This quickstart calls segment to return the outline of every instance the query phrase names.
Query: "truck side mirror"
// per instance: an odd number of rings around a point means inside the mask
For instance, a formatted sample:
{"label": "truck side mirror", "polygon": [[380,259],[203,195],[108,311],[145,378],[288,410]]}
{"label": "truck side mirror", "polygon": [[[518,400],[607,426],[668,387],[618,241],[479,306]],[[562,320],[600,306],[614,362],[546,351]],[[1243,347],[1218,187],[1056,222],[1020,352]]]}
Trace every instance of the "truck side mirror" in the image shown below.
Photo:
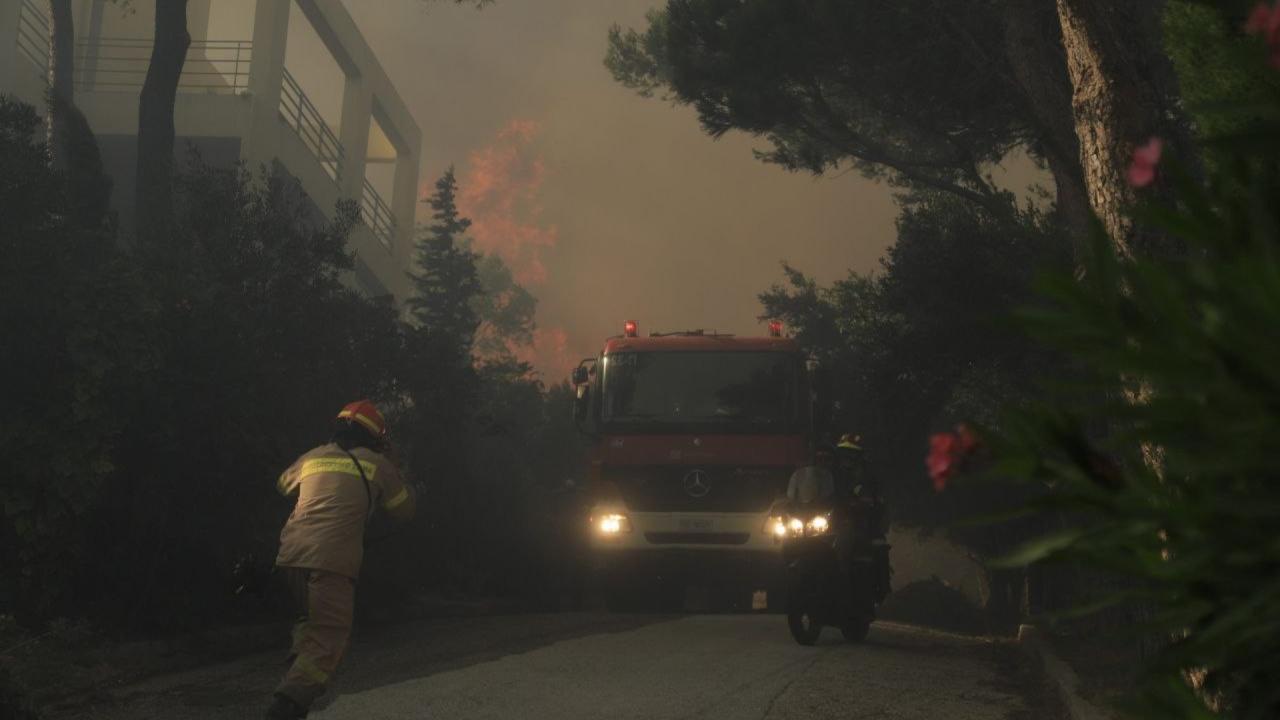
{"label": "truck side mirror", "polygon": [[589,373],[587,367],[581,365],[573,369],[571,376],[572,383],[576,386],[582,386],[587,384],[589,380]]}

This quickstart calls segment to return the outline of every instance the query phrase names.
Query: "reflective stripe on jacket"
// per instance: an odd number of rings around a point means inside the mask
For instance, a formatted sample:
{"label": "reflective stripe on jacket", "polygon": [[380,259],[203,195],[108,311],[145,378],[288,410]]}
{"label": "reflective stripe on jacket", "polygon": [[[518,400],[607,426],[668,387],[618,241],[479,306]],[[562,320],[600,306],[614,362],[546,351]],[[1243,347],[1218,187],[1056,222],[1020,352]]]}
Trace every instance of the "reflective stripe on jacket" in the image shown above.
{"label": "reflective stripe on jacket", "polygon": [[279,566],[318,569],[356,578],[362,565],[364,531],[372,507],[381,506],[392,514],[401,517],[413,514],[414,499],[393,463],[380,454],[366,448],[354,448],[351,453],[357,458],[369,484],[368,493],[353,459],[337,445],[331,443],[316,448],[303,455],[281,474],[276,485],[283,495],[297,495],[296,505],[280,535],[280,549],[275,562]]}

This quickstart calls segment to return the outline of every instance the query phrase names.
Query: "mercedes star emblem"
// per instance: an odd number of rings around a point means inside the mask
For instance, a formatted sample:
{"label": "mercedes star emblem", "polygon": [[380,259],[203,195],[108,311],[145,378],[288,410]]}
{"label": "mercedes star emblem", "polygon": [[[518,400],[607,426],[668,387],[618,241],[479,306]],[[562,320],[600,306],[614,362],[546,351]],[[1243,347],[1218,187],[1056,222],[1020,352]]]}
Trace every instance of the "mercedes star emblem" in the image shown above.
{"label": "mercedes star emblem", "polygon": [[710,490],[710,482],[705,472],[701,470],[692,470],[685,475],[683,479],[683,487],[687,495],[696,498],[700,498],[706,496]]}

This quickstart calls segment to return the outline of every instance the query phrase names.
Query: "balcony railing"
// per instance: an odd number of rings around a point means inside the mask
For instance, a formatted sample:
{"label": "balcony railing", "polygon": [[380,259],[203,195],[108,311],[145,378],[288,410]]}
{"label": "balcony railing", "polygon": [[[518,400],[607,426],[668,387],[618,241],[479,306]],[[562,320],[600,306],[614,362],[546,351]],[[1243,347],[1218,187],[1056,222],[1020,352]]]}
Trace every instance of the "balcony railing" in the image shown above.
{"label": "balcony railing", "polygon": [[286,68],[283,73],[283,81],[279,111],[282,118],[294,130],[323,168],[326,173],[337,185],[340,181],[344,154],[342,145],[335,134]]}
{"label": "balcony railing", "polygon": [[[149,65],[153,44],[150,39],[95,38],[78,43],[77,76],[77,90],[134,91],[143,86]],[[179,81],[178,90],[185,93],[237,94],[247,91],[252,60],[252,42],[239,40],[202,40],[191,42]]]}
{"label": "balcony railing", "polygon": [[383,247],[390,251],[393,247],[395,237],[396,221],[389,207],[367,178],[363,185],[362,200],[361,204],[363,220]]}
{"label": "balcony railing", "polygon": [[17,45],[19,51],[33,63],[43,78],[48,79],[50,48],[50,20],[46,11],[33,0],[23,0],[19,18]]}

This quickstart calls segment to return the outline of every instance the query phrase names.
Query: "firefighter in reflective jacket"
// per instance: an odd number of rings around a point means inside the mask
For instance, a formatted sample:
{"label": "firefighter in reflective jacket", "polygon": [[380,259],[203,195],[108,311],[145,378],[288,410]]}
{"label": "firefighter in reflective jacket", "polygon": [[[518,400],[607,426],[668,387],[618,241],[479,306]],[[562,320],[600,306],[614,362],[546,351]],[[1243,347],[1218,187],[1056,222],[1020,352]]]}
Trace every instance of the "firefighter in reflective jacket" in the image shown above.
{"label": "firefighter in reflective jacket", "polygon": [[415,497],[392,462],[383,454],[388,450],[385,422],[377,408],[367,400],[348,404],[338,415],[331,441],[302,455],[278,479],[278,489],[284,496],[296,496],[296,505],[282,531],[276,565],[284,575],[301,612],[293,631],[292,664],[277,689],[267,718],[304,718],[314,700],[323,694],[346,649],[352,627],[355,583],[362,563],[366,523],[379,505],[396,520],[407,520],[415,512]]}

